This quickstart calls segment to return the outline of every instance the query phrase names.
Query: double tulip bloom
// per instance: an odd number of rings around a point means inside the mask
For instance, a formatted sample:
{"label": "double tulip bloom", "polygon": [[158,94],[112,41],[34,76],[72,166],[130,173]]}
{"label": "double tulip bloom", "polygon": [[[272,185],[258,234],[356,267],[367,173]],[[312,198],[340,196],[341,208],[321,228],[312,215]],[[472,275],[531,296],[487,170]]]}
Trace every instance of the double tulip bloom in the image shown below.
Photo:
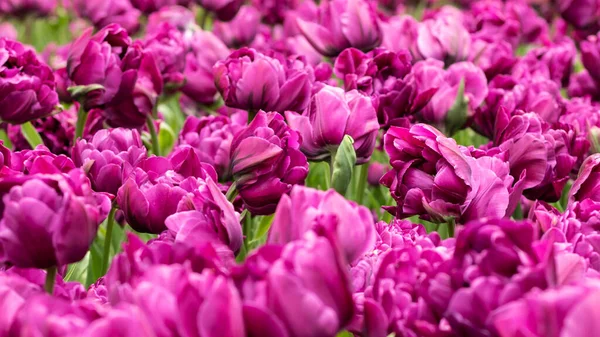
{"label": "double tulip bloom", "polygon": [[152,112],[163,87],[163,80],[159,69],[152,53],[144,50],[140,42],[133,43],[124,29],[117,25],[112,24],[93,35],[90,29],[74,43],[69,53],[67,64],[67,71],[72,84],[76,86],[92,86],[96,85],[100,87],[91,87],[83,92],[82,103],[86,110],[96,107],[104,107],[103,113],[110,125],[117,127],[137,128],[144,125],[147,118]]}
{"label": "double tulip bloom", "polygon": [[234,119],[233,120],[226,116],[208,116],[199,118],[191,116],[186,119],[179,136],[179,143],[189,145],[195,149],[201,161],[212,165],[215,169],[220,179],[224,181],[231,177],[230,166],[230,150],[233,137],[245,127]]}
{"label": "double tulip bloom", "polygon": [[117,24],[122,27],[130,34],[134,34],[139,30],[140,26],[139,20],[141,15],[140,11],[132,6],[131,2],[127,0],[87,1],[89,0],[72,0],[71,3],[73,8],[80,17],[87,19],[99,30],[106,26],[112,24]]}
{"label": "double tulip bloom", "polygon": [[286,112],[286,118],[290,127],[300,133],[302,140],[301,149],[310,160],[324,160],[330,158],[331,154],[342,142],[345,135],[350,135],[354,141],[353,145],[355,150],[358,164],[364,163],[369,160],[374,148],[379,126],[375,109],[371,98],[361,94],[355,90],[346,93],[340,88],[329,86],[325,86],[312,97],[310,105],[301,115],[294,112]]}
{"label": "double tulip bloom", "polygon": [[379,26],[379,20],[377,16],[375,5],[371,2],[364,0],[327,0],[320,3],[316,20],[310,20],[298,19],[298,25],[303,35],[318,52],[327,57],[335,57],[342,51],[347,48],[352,47],[365,51],[372,50],[381,44],[382,38],[382,32]]}
{"label": "double tulip bloom", "polygon": [[58,103],[58,96],[55,90],[55,83],[52,70],[38,59],[35,51],[17,42],[0,37],[0,85],[3,89],[0,93],[0,103],[3,107],[0,113],[0,119],[5,122],[16,124],[20,124],[50,115]]}
{"label": "double tulip bloom", "polygon": [[[99,224],[105,219],[109,206],[108,199],[101,198],[93,193],[87,179],[81,170],[75,169],[65,174],[58,173],[48,174],[41,173],[28,176],[16,175],[4,179],[2,204],[3,217],[0,223],[0,261],[22,268],[47,268],[65,265],[76,262],[83,258],[95,237]],[[39,161],[33,165],[43,165]]]}
{"label": "double tulip bloom", "polygon": [[205,10],[215,14],[218,19],[224,21],[228,21],[234,18],[238,12],[244,1],[242,0],[194,0],[199,5]]}
{"label": "double tulip bloom", "polygon": [[72,151],[72,157],[75,163],[78,167],[82,167],[90,179],[94,190],[100,192],[105,192],[116,195],[119,188],[123,182],[123,178],[127,176],[142,160],[146,158],[146,151],[139,134],[136,130],[118,129],[108,130],[104,129],[97,132],[89,142],[85,140],[81,139],[77,141]]}
{"label": "double tulip bloom", "polygon": [[368,209],[349,201],[333,190],[325,192],[296,185],[292,190],[289,196],[284,195],[278,205],[269,234],[268,242],[283,244],[301,239],[309,231],[318,231],[324,228],[336,234],[337,240],[348,263],[353,263],[368,251],[372,250],[375,242],[375,228],[372,215]]}
{"label": "double tulip bloom", "polygon": [[[236,51],[224,60],[218,62],[214,67],[215,83],[227,106],[256,112],[258,110],[282,112],[287,110],[296,111],[302,111],[307,105],[310,98],[312,74],[311,70],[300,61],[286,60],[281,60],[267,56],[249,48],[243,48]],[[287,62],[293,62],[290,66]]]}
{"label": "double tulip bloom", "polygon": [[273,112],[267,113],[260,111],[249,125],[235,136],[232,141],[230,153],[231,173],[235,181],[236,187],[247,208],[254,214],[264,215],[273,213],[282,195],[289,192],[294,185],[303,183],[308,173],[308,163],[306,157],[300,150],[301,135],[287,126],[281,115]]}

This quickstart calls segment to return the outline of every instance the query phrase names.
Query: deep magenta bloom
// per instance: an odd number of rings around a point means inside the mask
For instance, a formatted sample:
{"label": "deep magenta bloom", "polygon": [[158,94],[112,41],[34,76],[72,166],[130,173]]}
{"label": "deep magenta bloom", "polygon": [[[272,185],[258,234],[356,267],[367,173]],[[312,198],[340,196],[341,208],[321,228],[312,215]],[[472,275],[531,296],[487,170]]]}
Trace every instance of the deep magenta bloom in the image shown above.
{"label": "deep magenta bloom", "polygon": [[0,13],[13,16],[22,17],[29,15],[34,15],[43,17],[53,13],[57,5],[57,0],[5,0],[0,3]]}
{"label": "deep magenta bloom", "polygon": [[340,145],[345,135],[350,135],[354,141],[353,145],[355,150],[358,164],[368,162],[374,149],[379,126],[375,109],[370,97],[363,95],[356,91],[344,92],[341,88],[326,86],[312,97],[310,105],[302,115],[292,112],[286,112],[286,118],[290,127],[300,133],[302,137],[301,150],[312,160],[325,160],[331,156],[331,151]]}
{"label": "deep magenta bloom", "polygon": [[214,66],[214,75],[217,88],[223,97],[226,105],[230,107],[255,111],[260,110],[282,112],[287,110],[296,111],[302,111],[307,105],[310,98],[311,88],[311,74],[305,65],[298,61],[291,66],[279,60],[260,53],[253,49],[242,48]]}
{"label": "deep magenta bloom", "polygon": [[303,35],[319,53],[325,56],[332,57],[336,56],[343,50],[347,48],[352,47],[365,51],[369,51],[380,45],[382,40],[382,35],[376,11],[375,4],[365,0],[327,0],[320,3],[317,19],[312,21],[302,19],[298,17],[298,25]]}
{"label": "deep magenta bloom", "polygon": [[283,23],[289,13],[298,7],[302,1],[296,0],[252,0],[253,7],[259,10],[261,15],[264,22],[268,24],[272,24]]}
{"label": "deep magenta bloom", "polygon": [[35,51],[17,42],[0,37],[0,89],[0,103],[3,107],[0,113],[0,119],[5,122],[16,124],[20,124],[49,115],[58,103],[58,96],[55,90],[54,76],[50,67],[39,61]]}
{"label": "deep magenta bloom", "polygon": [[0,223],[0,258],[2,262],[25,268],[46,268],[65,265],[76,262],[83,258],[95,237],[98,226],[104,219],[108,211],[109,203],[107,199],[100,199],[92,191],[82,171],[75,169],[66,174],[43,174],[29,176],[19,184],[12,187],[3,197],[3,217]]}
{"label": "deep magenta bloom", "polygon": [[558,0],[558,9],[561,15],[567,22],[580,29],[593,28],[597,26],[600,8],[600,3],[595,0]]}
{"label": "deep magenta bloom", "polygon": [[239,48],[250,45],[254,40],[258,32],[260,23],[260,12],[255,8],[251,6],[242,6],[242,7],[234,19],[228,22],[215,22],[213,26],[213,33],[225,43],[229,48]]}
{"label": "deep magenta bloom", "polygon": [[230,167],[230,149],[233,138],[244,126],[235,120],[225,116],[208,116],[199,118],[190,115],[186,120],[180,133],[179,140],[180,144],[186,144],[192,147],[196,150],[201,161],[210,164],[215,168],[220,179],[224,181],[228,180],[231,176]]}
{"label": "deep magenta bloom", "polygon": [[130,1],[126,0],[115,0],[101,1],[95,0],[91,1],[85,0],[72,0],[72,5],[77,14],[81,17],[90,20],[97,29],[101,29],[111,24],[117,24],[122,27],[130,34],[134,34],[139,30],[140,24],[139,19],[141,15],[140,11],[133,7]]}
{"label": "deep magenta bloom", "polygon": [[178,4],[178,0],[131,0],[131,3],[134,7],[147,14],[152,13],[159,10],[164,7],[173,6]]}
{"label": "deep magenta bloom", "polygon": [[455,217],[457,221],[463,223],[469,220],[485,217],[500,218],[512,213],[517,200],[511,198],[513,180],[509,175],[509,166],[495,157],[473,158],[457,145],[453,139],[444,137],[439,131],[428,125],[417,124],[409,128],[391,127],[386,134],[384,147],[390,158],[392,169],[382,177],[381,183],[389,188],[399,206],[386,208],[401,218],[417,215],[430,221],[444,222],[449,217]]}
{"label": "deep magenta bloom", "polygon": [[420,55],[424,59],[433,58],[444,62],[448,64],[460,61],[464,61],[468,58],[471,46],[471,37],[468,31],[463,25],[460,15],[456,15],[455,11],[442,10],[434,18],[430,18],[425,20],[419,24],[418,35],[416,42],[417,49]]}
{"label": "deep magenta bloom", "polygon": [[170,27],[168,23],[163,23],[155,33],[147,36],[143,44],[144,50],[152,55],[157,64],[159,70],[163,79],[163,83],[166,88],[177,88],[183,85],[185,81],[184,73],[186,62],[186,53],[187,49],[182,34],[174,28]]}
{"label": "deep magenta bloom", "polygon": [[186,64],[184,73],[186,81],[181,90],[184,94],[192,100],[201,104],[209,105],[214,103],[218,92],[215,83],[213,75],[213,67],[217,61],[225,59],[230,53],[226,45],[217,37],[211,32],[201,30],[197,30],[192,35],[189,42],[191,46],[191,52],[187,53],[186,60]]}
{"label": "deep magenta bloom", "polygon": [[84,105],[86,110],[106,105],[114,98],[121,84],[123,73],[121,66],[121,59],[126,53],[132,42],[126,31],[118,25],[109,25],[92,36],[92,29],[88,29],[83,35],[72,44],[67,59],[67,72],[72,85],[102,85],[100,89],[91,91],[85,95]]}
{"label": "deep magenta bloom", "polygon": [[205,181],[199,180],[192,193],[183,199],[178,207],[178,212],[165,219],[166,227],[175,235],[175,242],[181,242],[189,245],[196,246],[203,242],[209,242],[226,245],[234,252],[239,251],[243,241],[242,231],[239,213],[235,212],[234,207],[227,199],[215,182],[208,177]]}
{"label": "deep magenta bloom", "polygon": [[349,201],[333,190],[325,192],[296,185],[292,190],[289,196],[284,195],[278,205],[269,234],[268,242],[283,244],[301,239],[307,232],[319,228],[325,228],[334,233],[348,263],[352,263],[374,248],[375,238],[375,228],[372,215],[368,209]]}
{"label": "deep magenta bloom", "polygon": [[211,12],[215,14],[218,19],[224,21],[228,21],[234,18],[238,12],[244,1],[240,0],[195,0],[196,3],[203,7],[203,9]]}
{"label": "deep magenta bloom", "polygon": [[105,129],[98,131],[89,142],[82,139],[78,140],[72,151],[72,157],[76,165],[84,170],[90,179],[93,189],[99,192],[106,192],[116,196],[118,188],[123,184],[123,178],[127,176],[133,169],[139,163],[146,157],[146,151],[139,134],[137,130],[119,129]]}
{"label": "deep magenta bloom", "polygon": [[305,156],[300,151],[300,135],[286,125],[282,116],[276,113],[259,112],[252,122],[235,136],[231,145],[231,172],[234,178],[239,194],[250,211],[255,214],[272,214],[282,195],[289,192],[294,185],[303,183],[308,173],[308,163]]}

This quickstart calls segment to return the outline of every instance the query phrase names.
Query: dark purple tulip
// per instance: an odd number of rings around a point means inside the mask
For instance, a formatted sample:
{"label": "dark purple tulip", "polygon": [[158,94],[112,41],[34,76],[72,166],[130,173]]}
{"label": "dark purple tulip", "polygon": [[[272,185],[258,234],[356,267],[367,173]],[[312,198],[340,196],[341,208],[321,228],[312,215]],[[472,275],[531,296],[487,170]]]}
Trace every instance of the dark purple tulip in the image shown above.
{"label": "dark purple tulip", "polygon": [[326,228],[335,234],[340,247],[347,261],[352,264],[367,252],[373,249],[375,241],[375,229],[372,216],[368,209],[346,200],[339,194],[333,190],[325,192],[299,186],[292,188],[290,196],[284,195],[278,205],[269,234],[268,242],[282,244],[301,239],[307,232],[317,228]]}
{"label": "dark purple tulip", "polygon": [[305,156],[300,151],[300,135],[286,125],[282,116],[276,113],[266,113],[261,111],[249,125],[235,136],[231,145],[231,172],[235,180],[238,191],[246,206],[254,214],[260,214],[264,215],[273,213],[282,195],[289,192],[294,185],[303,183],[308,173],[308,163]]}
{"label": "dark purple tulip", "polygon": [[598,18],[600,11],[600,3],[595,0],[558,0],[558,9],[562,17],[569,23],[578,28],[582,29],[590,27],[596,27],[598,22]]}
{"label": "dark purple tulip", "polygon": [[386,134],[384,147],[389,156],[392,169],[382,177],[381,183],[389,188],[398,206],[386,208],[398,217],[403,218],[417,215],[429,221],[444,222],[451,216],[461,223],[483,217],[500,218],[510,214],[514,204],[511,197],[512,191],[512,181],[507,164],[496,158],[486,157],[477,159],[465,154],[452,138],[448,138],[432,127],[421,123],[408,128],[391,127]]}
{"label": "dark purple tulip", "polygon": [[90,179],[94,190],[101,192],[106,192],[116,196],[118,188],[122,185],[123,179],[136,165],[146,157],[146,150],[137,130],[117,129],[108,130],[104,129],[97,132],[89,142],[82,139],[78,140],[72,151],[72,157],[76,165],[84,170]]}
{"label": "dark purple tulip", "polygon": [[177,5],[178,0],[131,0],[131,3],[134,7],[147,14],[155,12],[159,10],[164,7],[173,6]]}
{"label": "dark purple tulip", "polygon": [[472,41],[470,56],[469,60],[482,69],[489,80],[500,74],[505,74],[509,73],[513,66],[517,62],[511,44],[505,41],[499,41],[489,42],[483,39],[476,39]]}
{"label": "dark purple tulip", "polygon": [[175,236],[175,242],[181,242],[190,245],[195,246],[202,242],[211,242],[215,244],[223,244],[227,246],[234,252],[238,252],[243,242],[243,237],[239,213],[235,212],[233,205],[230,203],[215,182],[209,178],[204,181],[199,181],[192,194],[185,197],[182,200],[178,208],[179,212],[172,215],[165,219],[165,223],[167,227]]}
{"label": "dark purple tulip", "polygon": [[272,24],[283,23],[288,13],[292,11],[298,7],[302,1],[298,0],[252,0],[252,6],[259,10],[262,17],[263,21],[268,24]]}
{"label": "dark purple tulip", "polygon": [[163,79],[163,83],[166,88],[171,89],[177,88],[183,85],[185,81],[184,73],[186,62],[186,46],[184,42],[182,34],[174,28],[170,27],[168,23],[164,23],[158,27],[155,33],[147,36],[143,44],[144,51],[152,54]]}
{"label": "dark purple tulip", "polygon": [[600,43],[597,35],[589,35],[586,40],[581,42],[581,60],[589,75],[597,81],[600,81],[600,72],[596,66],[600,59]]}
{"label": "dark purple tulip", "polygon": [[101,85],[103,88],[86,93],[84,106],[86,110],[106,105],[114,98],[120,87],[123,75],[121,67],[121,60],[129,48],[132,42],[126,31],[119,26],[114,24],[106,27],[92,36],[92,29],[87,30],[81,37],[72,44],[67,60],[67,72],[72,85]]}
{"label": "dark purple tulip", "polygon": [[34,50],[14,41],[0,38],[0,75],[0,103],[4,107],[0,113],[0,119],[5,122],[16,124],[20,124],[50,115],[58,103],[58,96],[55,90],[54,76],[50,67],[40,62]]}
{"label": "dark purple tulip", "polygon": [[218,19],[224,21],[228,21],[234,18],[238,12],[244,1],[240,0],[194,0],[198,5],[202,6],[204,10],[214,13]]}
{"label": "dark purple tulip", "polygon": [[217,61],[224,59],[231,53],[225,44],[211,32],[200,30],[196,30],[190,39],[191,50],[186,57],[186,65],[184,74],[186,79],[186,84],[180,89],[184,94],[192,100],[198,103],[206,105],[210,105],[214,103],[218,92],[215,83],[213,75],[213,67]]}
{"label": "dark purple tulip", "polygon": [[225,43],[229,48],[238,48],[249,45],[253,42],[258,32],[260,21],[260,14],[256,8],[249,6],[242,6],[235,18],[228,22],[215,22],[213,25],[213,33]]}
{"label": "dark purple tulip", "polygon": [[228,107],[243,109],[253,111],[263,110],[281,112],[288,111],[303,111],[309,102],[311,90],[311,73],[309,68],[299,60],[290,65],[260,53],[253,49],[242,48],[214,66],[214,73],[215,83],[225,102]]}
{"label": "dark purple tulip", "polygon": [[57,5],[57,0],[3,0],[0,4],[0,13],[7,15],[19,17],[24,17],[30,15],[40,16],[43,17],[53,13]]}
{"label": "dark purple tulip", "polygon": [[370,97],[365,96],[354,90],[346,93],[341,88],[326,86],[313,96],[311,102],[306,111],[301,115],[294,112],[286,112],[286,118],[290,127],[300,133],[302,137],[301,150],[312,160],[324,160],[330,158],[332,149],[336,149],[342,142],[345,135],[350,135],[354,141],[353,145],[355,150],[358,164],[368,162],[374,149],[379,126],[375,109]]}
{"label": "dark purple tulip", "polygon": [[567,94],[568,92],[569,97],[589,97],[595,100],[600,100],[600,88],[597,83],[590,75],[586,70],[572,75],[569,84]]}
{"label": "dark purple tulip", "polygon": [[109,202],[94,195],[82,171],[75,169],[66,174],[33,175],[17,186],[13,186],[3,198],[3,217],[0,223],[0,260],[22,268],[46,268],[74,263],[83,258],[95,237],[98,226],[108,212]]}
{"label": "dark purple tulip", "polygon": [[365,0],[327,0],[320,3],[317,19],[309,21],[301,18],[298,19],[298,25],[303,35],[319,53],[325,56],[332,57],[336,56],[343,50],[347,48],[352,47],[365,51],[372,50],[381,44],[382,38],[382,33],[379,26],[379,22],[374,4]]}
{"label": "dark purple tulip", "polygon": [[224,181],[228,180],[231,176],[230,167],[230,149],[233,138],[245,125],[240,123],[225,116],[209,116],[198,118],[190,115],[186,120],[180,133],[179,140],[179,144],[186,144],[192,147],[196,150],[201,161],[214,166],[220,179]]}
{"label": "dark purple tulip", "polygon": [[142,127],[146,123],[148,116],[152,115],[158,100],[158,96],[162,93],[163,85],[163,79],[153,54],[149,51],[144,51],[140,43],[134,43],[127,51],[122,60],[121,67],[122,75],[119,88],[115,95],[102,112],[108,124],[115,127],[136,128]]}
{"label": "dark purple tulip", "polygon": [[134,34],[139,30],[140,24],[139,19],[141,15],[140,11],[134,8],[129,0],[71,0],[73,8],[80,17],[90,20],[97,29],[100,29],[111,24],[117,24],[122,27],[130,34]]}

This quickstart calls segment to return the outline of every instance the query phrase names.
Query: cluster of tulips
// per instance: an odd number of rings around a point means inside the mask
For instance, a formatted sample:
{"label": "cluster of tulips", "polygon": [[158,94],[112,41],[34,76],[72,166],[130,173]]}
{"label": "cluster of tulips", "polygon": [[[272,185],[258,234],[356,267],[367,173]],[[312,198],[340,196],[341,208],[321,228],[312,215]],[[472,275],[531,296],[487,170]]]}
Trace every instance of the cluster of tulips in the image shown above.
{"label": "cluster of tulips", "polygon": [[0,0],[0,337],[351,337],[594,337],[600,328],[600,0],[485,0],[481,1],[319,0]]}

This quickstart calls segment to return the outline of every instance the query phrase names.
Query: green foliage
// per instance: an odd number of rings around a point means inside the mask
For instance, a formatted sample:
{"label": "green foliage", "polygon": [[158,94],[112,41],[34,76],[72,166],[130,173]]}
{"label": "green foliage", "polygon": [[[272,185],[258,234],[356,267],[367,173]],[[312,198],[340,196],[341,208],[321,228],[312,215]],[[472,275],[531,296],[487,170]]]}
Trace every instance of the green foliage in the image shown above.
{"label": "green foliage", "polygon": [[41,137],[35,128],[31,123],[32,122],[27,122],[21,125],[21,131],[24,137],[27,141],[31,147],[33,149],[34,149],[39,145],[44,145],[43,141]]}

